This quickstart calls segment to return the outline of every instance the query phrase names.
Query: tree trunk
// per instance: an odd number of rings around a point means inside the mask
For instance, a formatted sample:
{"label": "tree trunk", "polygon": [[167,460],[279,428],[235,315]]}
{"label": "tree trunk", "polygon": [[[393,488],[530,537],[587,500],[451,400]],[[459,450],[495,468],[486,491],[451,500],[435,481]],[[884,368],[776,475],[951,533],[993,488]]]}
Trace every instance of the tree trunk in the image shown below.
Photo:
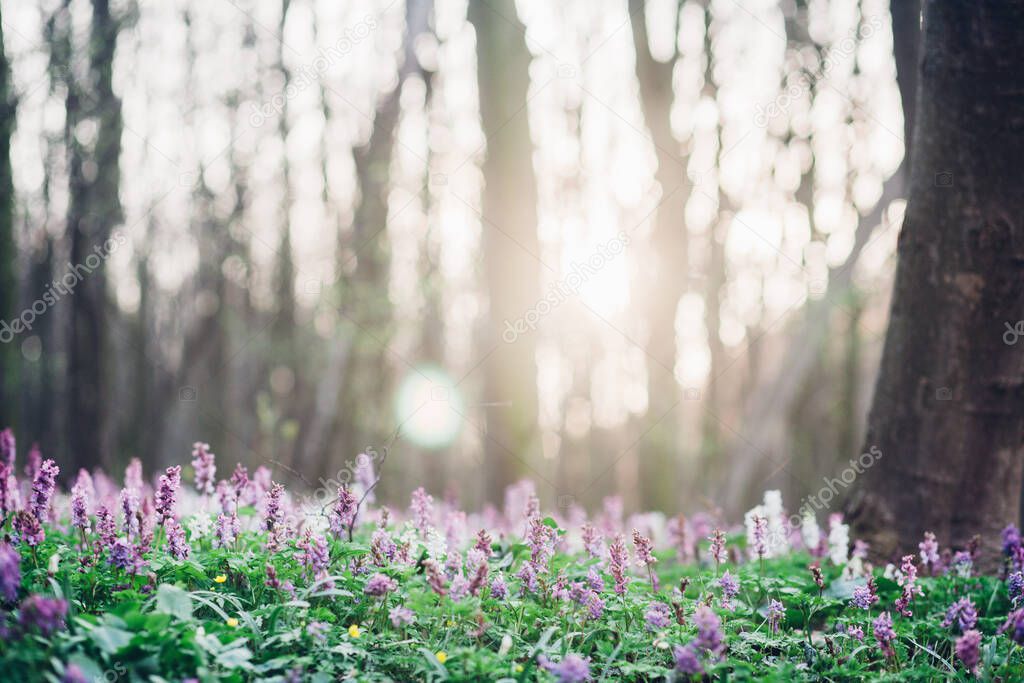
{"label": "tree trunk", "polygon": [[[83,466],[93,466],[107,462],[108,450],[106,405],[108,396],[106,258],[111,250],[109,241],[114,226],[122,221],[119,193],[122,122],[121,102],[112,89],[114,55],[120,26],[118,20],[111,14],[108,0],[93,0],[88,78],[83,88],[69,78],[67,102],[67,141],[70,151],[68,231],[70,235],[70,258],[73,269],[87,268],[88,272],[82,273],[70,301],[70,338],[68,366],[68,454],[72,472]],[[85,145],[75,136],[78,124],[90,118],[98,125],[95,141]]]}
{"label": "tree trunk", "polygon": [[527,106],[531,56],[525,42],[525,29],[518,20],[514,0],[471,0],[467,13],[476,31],[477,70],[481,123],[488,144],[483,170],[485,185],[482,195],[482,244],[489,305],[488,337],[481,348],[496,350],[485,363],[486,440],[485,445],[485,493],[488,500],[500,500],[504,487],[516,478],[538,450],[536,360],[536,333],[528,329],[510,342],[503,339],[506,323],[518,320],[537,305],[540,295],[540,267],[537,228],[537,198]]}
{"label": "tree trunk", "polygon": [[673,76],[676,52],[668,62],[658,62],[651,54],[642,0],[630,0],[629,12],[633,33],[636,67],[644,116],[654,145],[658,164],[656,179],[661,189],[661,196],[651,237],[651,261],[643,295],[649,329],[648,353],[653,359],[648,365],[648,415],[654,418],[664,415],[642,441],[639,467],[643,501],[652,508],[667,510],[674,506],[675,479],[665,474],[675,471],[675,456],[680,450],[680,437],[677,416],[681,393],[674,372],[677,351],[676,316],[678,304],[686,288],[688,273],[688,247],[685,207],[690,190],[686,172],[687,158],[680,153],[680,144],[672,133]]}
{"label": "tree trunk", "polygon": [[[433,9],[433,0],[410,0],[406,5],[406,30],[395,88],[378,102],[369,143],[355,152],[355,166],[361,196],[354,215],[348,248],[339,250],[339,278],[343,278],[347,264],[354,256],[355,272],[339,287],[341,327],[349,332],[351,348],[334,350],[333,370],[344,379],[337,418],[334,465],[350,463],[368,447],[380,448],[395,429],[388,400],[392,383],[389,363],[392,358],[389,346],[392,333],[392,308],[389,296],[390,254],[388,242],[390,171],[393,149],[401,112],[401,93],[407,78],[424,70],[415,53],[417,38],[428,31]],[[320,469],[323,476],[336,479],[337,469],[326,458]]]}
{"label": "tree trunk", "polygon": [[1024,42],[1024,5],[986,0],[968,3],[929,0],[924,7],[923,57],[913,138],[910,198],[898,247],[898,263],[889,323],[864,449],[879,449],[883,458],[867,471],[862,487],[851,502],[851,519],[881,557],[913,550],[924,531],[934,531],[942,542],[962,547],[976,532],[989,544],[997,542],[1000,526],[1017,519],[1024,449],[1024,356],[1019,347],[1003,340],[1007,322],[1012,326],[1024,309],[1024,197],[1017,188],[1024,156],[1024,74],[1012,46]]}
{"label": "tree trunk", "polygon": [[[10,156],[10,144],[15,122],[15,101],[12,89],[10,66],[6,57],[2,24],[0,22],[0,325],[9,324],[17,317],[17,261],[14,222],[14,194]],[[11,333],[0,326],[0,426],[15,425],[17,418],[16,414],[19,356],[18,351],[20,340],[5,338]]]}

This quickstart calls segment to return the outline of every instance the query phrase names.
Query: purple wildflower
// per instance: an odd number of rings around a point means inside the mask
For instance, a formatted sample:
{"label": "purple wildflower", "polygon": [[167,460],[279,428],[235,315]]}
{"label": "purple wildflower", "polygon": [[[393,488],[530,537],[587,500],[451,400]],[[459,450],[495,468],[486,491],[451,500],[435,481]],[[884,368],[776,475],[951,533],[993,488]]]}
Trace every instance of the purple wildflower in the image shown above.
{"label": "purple wildflower", "polygon": [[974,604],[968,596],[955,601],[948,609],[945,618],[941,624],[943,628],[949,628],[955,621],[962,634],[974,628],[977,622],[977,612]]}
{"label": "purple wildflower", "polygon": [[724,649],[724,645],[720,619],[711,608],[705,605],[699,605],[693,615],[693,622],[697,628],[697,637],[696,642],[699,647],[716,656],[720,655]]}
{"label": "purple wildflower", "polygon": [[329,545],[323,535],[307,530],[302,540],[297,545],[302,551],[299,559],[307,569],[315,576],[319,576],[325,573],[330,563]]}
{"label": "purple wildflower", "polygon": [[120,501],[124,518],[123,522],[125,534],[130,538],[139,534],[140,530],[140,526],[138,514],[140,509],[140,505],[138,489],[127,487],[120,492]]}
{"label": "purple wildflower", "polygon": [[601,576],[596,567],[592,567],[588,570],[587,583],[591,589],[597,592],[603,592],[605,588],[605,584],[604,580]]}
{"label": "purple wildflower", "polygon": [[311,621],[306,627],[306,633],[312,638],[320,642],[326,642],[329,629],[329,624],[322,621]]}
{"label": "purple wildflower", "polygon": [[96,497],[96,487],[92,480],[92,476],[87,469],[83,468],[78,469],[78,476],[75,477],[75,486],[81,486],[87,501],[90,501]]}
{"label": "purple wildflower", "polygon": [[266,494],[264,517],[264,527],[268,533],[268,541],[267,546],[268,550],[274,550],[278,548],[283,537],[284,531],[284,512],[282,507],[284,488],[281,484],[273,483],[270,489]]}
{"label": "purple wildflower", "polygon": [[343,485],[337,491],[337,499],[329,516],[329,522],[332,533],[339,537],[346,534],[355,521],[359,501],[355,494],[347,486]]}
{"label": "purple wildflower", "polygon": [[846,630],[847,635],[851,638],[858,641],[863,641],[864,637],[864,633],[863,629],[859,626],[849,626]]}
{"label": "purple wildflower", "polygon": [[682,563],[692,558],[693,552],[692,545],[688,531],[685,517],[681,514],[668,521],[667,530],[673,546],[676,550],[677,559]]}
{"label": "purple wildflower", "polygon": [[584,523],[581,529],[582,539],[585,550],[590,557],[597,558],[603,556],[603,538],[599,529],[589,523]]}
{"label": "purple wildflower", "polygon": [[21,581],[20,564],[21,559],[19,552],[6,542],[0,542],[0,596],[10,602],[15,602]]}
{"label": "purple wildflower", "polygon": [[202,442],[193,443],[192,462],[195,478],[196,489],[202,494],[209,495],[214,494],[216,471],[215,456],[210,450],[210,445]]}
{"label": "purple wildflower", "polygon": [[247,469],[239,463],[236,467],[231,477],[231,484],[234,491],[236,502],[242,500],[248,490],[250,482]]}
{"label": "purple wildflower", "polygon": [[125,471],[124,487],[137,492],[141,492],[144,488],[143,479],[143,470],[141,460],[137,457],[131,459]]}
{"label": "purple wildflower", "polygon": [[457,575],[451,580],[448,592],[448,596],[452,601],[459,602],[469,593],[469,581],[462,575]]}
{"label": "purple wildflower", "polygon": [[726,542],[725,535],[718,529],[714,529],[712,533],[707,539],[711,541],[710,550],[711,556],[717,565],[727,561],[728,557],[726,549]]}
{"label": "purple wildflower", "polygon": [[375,573],[367,581],[364,587],[364,594],[375,597],[383,597],[397,589],[398,585],[397,581],[387,575],[380,573]]}
{"label": "purple wildflower", "polygon": [[237,497],[234,489],[230,482],[226,480],[222,480],[217,483],[215,491],[221,510],[223,514],[229,515],[237,510]]}
{"label": "purple wildflower", "polygon": [[45,538],[45,532],[38,518],[28,512],[22,511],[16,514],[13,521],[13,528],[18,534],[21,540],[33,548],[41,544]]}
{"label": "purple wildflower", "polygon": [[530,562],[535,573],[540,574],[548,573],[548,564],[555,551],[556,531],[538,517],[534,517],[529,523],[527,541],[531,551]]}
{"label": "purple wildflower", "polygon": [[520,588],[523,595],[536,591],[538,587],[537,575],[533,565],[527,562],[523,564],[519,571],[515,575],[520,581]]}
{"label": "purple wildflower", "polygon": [[155,498],[155,508],[157,516],[157,523],[162,525],[167,521],[176,518],[175,508],[177,501],[177,492],[180,486],[181,478],[181,466],[174,466],[166,469],[164,474],[159,477],[158,487]]}
{"label": "purple wildflower", "polygon": [[393,561],[397,553],[397,546],[391,535],[386,529],[379,528],[374,531],[372,536],[370,549],[372,562],[377,566],[384,566]]}
{"label": "purple wildflower", "polygon": [[276,569],[272,564],[268,563],[265,566],[266,579],[264,583],[268,587],[274,589],[281,589],[285,586],[278,577]]}
{"label": "purple wildflower", "polygon": [[676,646],[674,649],[675,669],[680,673],[691,676],[696,676],[702,674],[704,670],[700,660],[700,651],[692,642],[684,646]]}
{"label": "purple wildflower", "polygon": [[1013,604],[1016,605],[1024,595],[1024,574],[1020,571],[1016,571],[1009,574],[1007,578],[1007,587],[1009,596]]}
{"label": "purple wildflower", "polygon": [[30,479],[34,479],[38,473],[42,465],[42,455],[37,443],[33,444],[29,451],[26,464],[24,470],[26,477]]}
{"label": "purple wildflower", "polygon": [[895,605],[902,616],[907,617],[911,617],[913,613],[909,608],[909,604],[913,600],[914,596],[923,594],[922,590],[917,585],[917,568],[915,564],[913,555],[907,555],[902,558],[901,569],[902,575],[899,580],[899,584],[903,587],[902,596],[895,601]]}
{"label": "purple wildflower", "polygon": [[585,601],[588,611],[588,615],[591,620],[598,620],[602,617],[605,606],[605,602],[596,591],[590,590],[586,597]]}
{"label": "purple wildflower", "polygon": [[433,506],[433,497],[429,495],[423,487],[419,487],[412,493],[411,508],[411,514],[415,525],[422,537],[426,537],[427,531],[433,524],[434,511]]}
{"label": "purple wildflower", "polygon": [[1015,642],[1020,645],[1024,645],[1024,609],[1017,609],[1009,614],[1003,625],[998,629],[997,633],[1001,634],[1009,632],[1009,637]]}
{"label": "purple wildflower", "polygon": [[882,653],[887,657],[893,656],[894,652],[892,644],[896,637],[896,633],[893,629],[893,622],[889,612],[884,612],[873,621],[873,626],[874,636]]}
{"label": "purple wildflower", "polygon": [[37,629],[42,635],[47,636],[51,635],[58,630],[63,628],[68,606],[65,600],[58,598],[48,598],[38,594],[32,594],[21,603],[19,611],[19,622],[24,629]]}
{"label": "purple wildflower", "polygon": [[70,663],[66,665],[65,664],[64,673],[61,679],[61,683],[90,683],[91,680],[79,666],[73,663]]}
{"label": "purple wildflower", "polygon": [[97,522],[97,531],[103,546],[108,548],[114,544],[117,533],[116,524],[113,515],[105,505],[99,505],[96,512]]}
{"label": "purple wildflower", "polygon": [[485,529],[480,529],[477,533],[474,548],[482,552],[487,559],[493,555],[492,543],[494,541]]}
{"label": "purple wildflower", "polygon": [[118,537],[109,548],[109,563],[118,568],[127,571],[134,567],[134,551],[129,541],[123,537]]}
{"label": "purple wildflower", "polygon": [[389,619],[394,628],[400,628],[412,624],[415,619],[415,613],[410,609],[403,606],[396,606],[389,611]]}
{"label": "purple wildflower", "polygon": [[972,554],[967,551],[959,551],[955,553],[949,568],[961,578],[969,578],[972,573],[974,564]]}
{"label": "purple wildflower", "polygon": [[76,483],[73,487],[71,493],[71,520],[72,526],[78,529],[83,533],[88,533],[90,525],[88,516],[87,499],[87,494],[81,483]]}
{"label": "purple wildflower", "polygon": [[233,512],[229,515],[222,513],[218,516],[216,524],[216,537],[214,545],[217,547],[228,548],[233,545],[241,530],[238,516],[236,512]]}
{"label": "purple wildflower", "polygon": [[179,560],[183,560],[187,558],[191,550],[189,545],[186,540],[185,530],[181,526],[175,519],[169,518],[165,525],[168,543],[168,549],[172,556]]}
{"label": "purple wildflower", "polygon": [[740,585],[737,579],[731,575],[727,569],[718,582],[722,590],[722,609],[732,610],[733,608],[731,601],[738,594],[740,589]]}
{"label": "purple wildflower", "polygon": [[428,558],[424,563],[424,568],[428,584],[437,595],[442,596],[447,595],[447,582],[444,573],[436,560]]}
{"label": "purple wildflower", "polygon": [[612,575],[614,580],[614,590],[616,594],[621,595],[625,593],[629,578],[626,574],[626,568],[628,564],[628,552],[623,538],[621,534],[617,534],[609,547],[609,571]]}
{"label": "purple wildflower", "polygon": [[476,548],[471,548],[467,553],[467,570],[472,576],[469,587],[470,593],[475,596],[485,584],[489,574],[488,556],[482,551]]}
{"label": "purple wildflower", "polygon": [[490,596],[501,601],[508,597],[508,588],[503,575],[498,572],[490,582]]}
{"label": "purple wildflower", "polygon": [[759,559],[763,559],[767,553],[767,532],[768,526],[766,517],[761,515],[755,515],[753,519],[753,530],[754,552]]}
{"label": "purple wildflower", "polygon": [[672,615],[670,607],[666,604],[661,602],[656,602],[651,604],[645,613],[645,621],[647,625],[647,630],[654,631],[668,628],[672,622]]}
{"label": "purple wildflower", "polygon": [[1004,555],[1008,556],[1012,556],[1017,548],[1021,547],[1022,541],[1020,531],[1016,526],[1011,524],[1004,528],[1002,532],[1002,547]]}
{"label": "purple wildflower", "polygon": [[32,486],[32,495],[30,503],[30,511],[40,522],[44,522],[48,516],[50,504],[55,490],[56,478],[59,473],[59,468],[53,460],[47,459],[40,466],[35,475]]}
{"label": "purple wildflower", "polygon": [[924,540],[919,543],[920,556],[922,564],[928,568],[930,573],[934,575],[940,560],[939,549],[935,534],[929,531],[924,533]]}
{"label": "purple wildflower", "polygon": [[863,586],[859,586],[854,589],[851,602],[854,606],[864,610],[869,610],[879,599],[877,595],[877,591],[873,577],[870,577],[867,584]]}
{"label": "purple wildflower", "polygon": [[979,662],[980,656],[981,633],[976,630],[972,629],[966,631],[956,640],[955,647],[956,656],[970,673],[975,673]]}
{"label": "purple wildflower", "polygon": [[8,467],[13,469],[16,456],[16,440],[13,432],[11,428],[6,428],[0,432],[0,463]]}
{"label": "purple wildflower", "polygon": [[638,530],[634,528],[632,534],[633,542],[635,549],[637,566],[643,568],[654,564],[658,561],[652,554],[652,543],[650,539],[641,535]]}
{"label": "purple wildflower", "polygon": [[3,462],[0,462],[0,517],[16,510],[19,506],[17,482],[12,468]]}
{"label": "purple wildflower", "polygon": [[767,615],[770,630],[773,634],[778,632],[781,623],[785,615],[785,608],[782,602],[775,599],[771,599],[768,606]]}
{"label": "purple wildflower", "polygon": [[585,659],[575,654],[567,654],[560,662],[556,663],[549,661],[543,655],[540,662],[542,667],[556,676],[558,683],[585,683],[590,677],[589,659]]}

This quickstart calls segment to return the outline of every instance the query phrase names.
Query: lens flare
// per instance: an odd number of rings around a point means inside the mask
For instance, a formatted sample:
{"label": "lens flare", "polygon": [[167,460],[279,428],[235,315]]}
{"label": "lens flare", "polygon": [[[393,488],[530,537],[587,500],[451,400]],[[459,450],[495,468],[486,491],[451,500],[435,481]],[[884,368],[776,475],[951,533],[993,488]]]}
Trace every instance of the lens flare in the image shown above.
{"label": "lens flare", "polygon": [[402,380],[395,401],[395,411],[402,436],[419,446],[429,449],[440,449],[452,444],[461,432],[464,410],[462,397],[451,377],[440,368],[429,364],[412,369]]}

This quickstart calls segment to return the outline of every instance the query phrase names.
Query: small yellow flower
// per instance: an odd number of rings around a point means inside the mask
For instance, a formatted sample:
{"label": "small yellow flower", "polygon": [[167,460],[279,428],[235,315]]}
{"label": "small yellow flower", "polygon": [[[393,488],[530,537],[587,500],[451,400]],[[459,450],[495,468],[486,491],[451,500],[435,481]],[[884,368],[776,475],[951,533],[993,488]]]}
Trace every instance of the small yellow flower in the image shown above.
{"label": "small yellow flower", "polygon": [[231,627],[238,627],[239,625],[239,621],[237,618],[231,617],[226,620],[226,624]]}
{"label": "small yellow flower", "polygon": [[448,620],[447,622],[447,626],[450,627],[454,627],[456,624],[457,623],[453,620]]}
{"label": "small yellow flower", "polygon": [[515,667],[515,671],[520,674],[524,669],[523,665],[519,664],[518,663]]}
{"label": "small yellow flower", "polygon": [[227,580],[227,576],[222,574],[222,575],[215,576],[214,581],[219,584],[225,583]]}
{"label": "small yellow flower", "polygon": [[445,664],[448,657],[445,651],[438,651],[435,655],[437,659],[441,664]]}
{"label": "small yellow flower", "polygon": [[348,629],[349,636],[353,638],[358,638],[362,635],[359,626],[356,624],[351,624]]}

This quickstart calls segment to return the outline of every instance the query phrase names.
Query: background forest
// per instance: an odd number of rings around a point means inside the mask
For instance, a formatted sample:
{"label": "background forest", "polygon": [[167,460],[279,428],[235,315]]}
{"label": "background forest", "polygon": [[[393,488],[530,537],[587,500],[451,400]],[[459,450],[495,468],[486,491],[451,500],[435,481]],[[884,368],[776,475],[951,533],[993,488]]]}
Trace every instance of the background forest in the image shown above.
{"label": "background forest", "polygon": [[162,0],[3,0],[0,84],[6,109],[0,143],[10,147],[10,167],[0,172],[0,379],[0,420],[71,472],[98,464],[117,473],[136,455],[150,472],[181,461],[199,439],[229,462],[273,465],[276,479],[297,487],[346,477],[358,452],[389,453],[377,496],[403,503],[417,486],[458,496],[469,506],[498,501],[505,486],[523,476],[535,480],[545,505],[597,507],[604,496],[620,493],[628,510],[690,511],[716,501],[739,513],[772,487],[794,501],[817,492],[859,452],[884,334],[906,187],[904,154],[917,76],[919,3],[881,0],[406,0]]}

